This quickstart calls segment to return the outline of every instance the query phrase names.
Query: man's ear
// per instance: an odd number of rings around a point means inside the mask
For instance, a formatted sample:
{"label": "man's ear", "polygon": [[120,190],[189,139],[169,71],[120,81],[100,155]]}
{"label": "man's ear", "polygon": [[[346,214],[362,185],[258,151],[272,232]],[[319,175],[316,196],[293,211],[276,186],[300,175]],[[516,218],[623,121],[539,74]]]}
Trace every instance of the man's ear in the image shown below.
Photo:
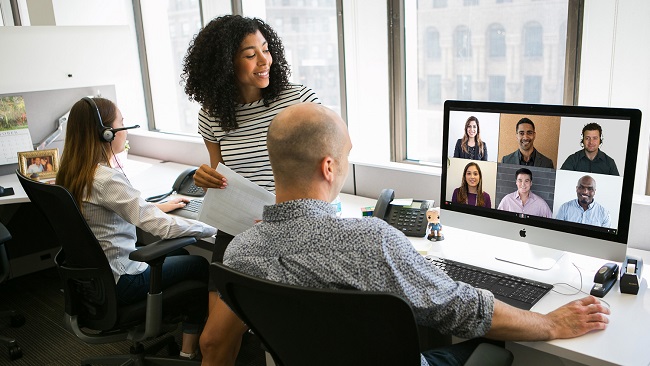
{"label": "man's ear", "polygon": [[336,172],[335,160],[331,157],[327,156],[321,160],[321,173],[323,176],[323,178],[329,182],[333,182]]}

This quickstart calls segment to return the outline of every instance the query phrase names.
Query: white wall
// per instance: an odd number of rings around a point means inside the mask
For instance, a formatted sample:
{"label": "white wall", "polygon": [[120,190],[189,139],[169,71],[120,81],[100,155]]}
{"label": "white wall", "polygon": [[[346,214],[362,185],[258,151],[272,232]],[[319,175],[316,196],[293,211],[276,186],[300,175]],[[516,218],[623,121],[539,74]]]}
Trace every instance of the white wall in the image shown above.
{"label": "white wall", "polygon": [[64,26],[29,26],[27,27],[0,27],[0,44],[7,50],[11,50],[11,55],[7,54],[0,58],[0,94],[85,87],[95,85],[115,85],[118,104],[128,123],[133,122],[146,126],[146,118],[140,71],[136,52],[128,45],[132,35],[129,26],[100,26],[86,27]]}
{"label": "white wall", "polygon": [[641,109],[643,115],[634,192],[640,194],[650,191],[648,183],[648,157],[650,149],[650,93],[650,55],[650,24],[646,21],[650,13],[650,2],[646,0],[598,0],[600,1],[585,1],[585,7],[579,93],[579,105],[621,107]]}

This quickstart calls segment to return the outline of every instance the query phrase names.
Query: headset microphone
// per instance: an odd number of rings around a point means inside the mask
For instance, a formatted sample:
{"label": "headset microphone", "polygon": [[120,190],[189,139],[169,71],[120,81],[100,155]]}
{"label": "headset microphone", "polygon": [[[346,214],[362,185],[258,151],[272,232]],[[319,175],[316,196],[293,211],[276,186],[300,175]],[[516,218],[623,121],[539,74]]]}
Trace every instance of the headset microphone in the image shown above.
{"label": "headset microphone", "polygon": [[124,127],[118,128],[112,128],[111,130],[114,132],[116,132],[124,130],[139,128],[141,126],[139,125],[135,125],[133,126]]}

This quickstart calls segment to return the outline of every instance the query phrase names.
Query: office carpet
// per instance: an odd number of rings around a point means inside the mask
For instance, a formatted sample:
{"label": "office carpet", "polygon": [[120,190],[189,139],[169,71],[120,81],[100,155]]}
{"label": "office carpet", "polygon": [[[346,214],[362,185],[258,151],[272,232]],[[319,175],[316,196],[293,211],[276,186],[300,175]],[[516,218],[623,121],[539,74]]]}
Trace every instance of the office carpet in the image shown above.
{"label": "office carpet", "polygon": [[[79,365],[82,358],[99,355],[128,353],[131,342],[127,341],[109,344],[91,345],[84,343],[63,327],[64,296],[60,289],[58,274],[53,268],[12,279],[0,285],[0,310],[10,309],[19,311],[26,319],[26,323],[20,327],[12,328],[7,318],[0,319],[0,335],[15,338],[24,353],[18,360],[10,361],[5,347],[0,347],[0,366],[64,366]],[[245,335],[236,366],[265,366],[264,354],[257,339],[253,336]],[[181,332],[179,328],[174,334],[180,346]]]}

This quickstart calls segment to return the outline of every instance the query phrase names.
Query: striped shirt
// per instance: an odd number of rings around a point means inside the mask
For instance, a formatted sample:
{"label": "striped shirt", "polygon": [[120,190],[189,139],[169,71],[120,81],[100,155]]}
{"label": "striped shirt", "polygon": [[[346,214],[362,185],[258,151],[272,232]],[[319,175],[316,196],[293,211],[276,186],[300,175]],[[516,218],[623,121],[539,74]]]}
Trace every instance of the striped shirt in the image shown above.
{"label": "striped shirt", "polygon": [[303,102],[311,102],[320,103],[319,99],[312,90],[302,85],[291,84],[288,88],[280,94],[278,98],[265,107],[263,99],[249,104],[237,105],[236,110],[236,118],[239,128],[226,132],[219,126],[218,119],[209,116],[204,109],[200,109],[199,116],[198,131],[206,141],[219,144],[223,161],[227,166],[239,174],[271,192],[276,191],[271,167],[266,146],[266,137],[269,124],[276,115],[286,107]]}
{"label": "striped shirt", "polygon": [[139,274],[147,269],[148,264],[130,260],[128,255],[136,249],[136,226],[147,232],[165,239],[187,236],[208,237],[216,235],[216,229],[200,222],[169,215],[165,213],[154,204],[146,202],[141,196],[140,192],[133,187],[122,173],[112,168],[102,165],[98,165],[94,177],[92,193],[82,204],[84,216],[91,230],[99,242],[110,264],[116,283],[122,274]]}
{"label": "striped shirt", "polygon": [[[455,282],[439,269],[428,262],[415,249],[407,237],[400,231],[379,218],[337,218],[334,208],[327,202],[310,199],[301,199],[263,207],[263,221],[235,237],[225,251],[224,264],[250,275],[278,282],[316,288],[341,289],[354,289],[366,291],[389,292],[403,297],[412,307],[418,324],[436,328],[439,332],[466,338],[482,336],[490,329],[493,315],[494,297],[489,291],[478,289],[461,282]],[[421,365],[429,365],[422,357]]]}

